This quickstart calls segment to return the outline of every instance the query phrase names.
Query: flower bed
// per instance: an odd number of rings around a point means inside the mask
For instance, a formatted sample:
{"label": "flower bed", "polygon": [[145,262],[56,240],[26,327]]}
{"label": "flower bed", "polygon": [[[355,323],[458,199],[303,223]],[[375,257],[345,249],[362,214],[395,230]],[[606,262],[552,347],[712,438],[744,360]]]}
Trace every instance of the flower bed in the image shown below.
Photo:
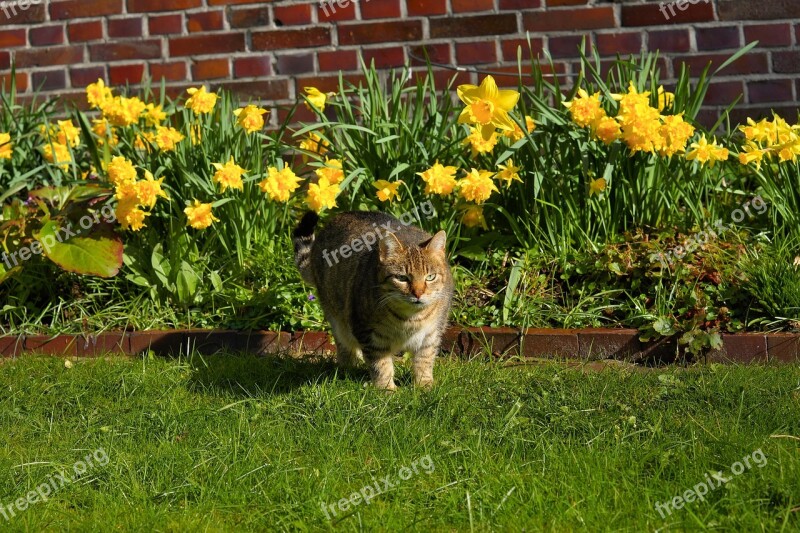
{"label": "flower bed", "polygon": [[800,319],[800,279],[795,266],[800,209],[799,128],[776,116],[719,132],[728,114],[708,130],[695,122],[712,74],[706,70],[693,82],[685,68],[671,89],[661,84],[653,54],[618,62],[602,77],[599,57],[582,57],[582,76],[566,95],[556,79],[545,77],[537,61],[525,66],[525,83],[513,89],[498,87],[490,75],[477,86],[437,87],[433,75],[395,73],[384,79],[368,67],[359,87],[342,82],[334,94],[308,88],[301,101],[319,120],[296,127],[292,108],[281,122],[257,105],[239,103],[228,93],[193,87],[182,102],[168,99],[164,89],[123,96],[100,80],[86,88],[91,114],[72,110],[63,121],[53,102],[19,106],[13,92],[4,95],[0,123],[0,159],[2,260],[0,264],[0,327],[7,332],[94,331],[131,328],[198,327],[287,330],[323,328],[320,310],[294,270],[288,236],[300,212],[376,209],[407,217],[428,231],[446,229],[458,286],[453,321],[460,326],[567,327],[623,326],[638,329],[643,340],[677,336],[682,347],[696,355],[720,348],[724,332],[793,330]]}

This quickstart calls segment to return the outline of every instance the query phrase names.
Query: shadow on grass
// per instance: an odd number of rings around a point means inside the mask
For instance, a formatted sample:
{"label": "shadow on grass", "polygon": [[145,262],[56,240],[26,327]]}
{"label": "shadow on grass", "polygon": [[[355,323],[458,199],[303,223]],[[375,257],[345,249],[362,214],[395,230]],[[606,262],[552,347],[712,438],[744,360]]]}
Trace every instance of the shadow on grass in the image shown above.
{"label": "shadow on grass", "polygon": [[231,393],[245,397],[286,394],[305,386],[314,385],[326,380],[349,380],[361,383],[367,381],[369,374],[366,368],[340,369],[333,361],[317,358],[299,358],[286,355],[276,355],[268,357],[260,357],[249,355],[239,355],[219,354],[207,356],[195,355],[189,361],[193,373],[189,381],[189,387],[196,392],[217,392]]}

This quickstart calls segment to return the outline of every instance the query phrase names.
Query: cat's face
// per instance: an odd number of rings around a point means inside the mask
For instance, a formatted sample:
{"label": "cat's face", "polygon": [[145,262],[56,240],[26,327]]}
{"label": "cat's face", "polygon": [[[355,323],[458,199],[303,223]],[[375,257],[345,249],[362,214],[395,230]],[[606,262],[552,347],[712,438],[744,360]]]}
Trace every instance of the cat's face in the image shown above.
{"label": "cat's face", "polygon": [[419,246],[404,246],[391,234],[382,239],[379,246],[379,277],[384,299],[396,309],[414,312],[438,302],[447,296],[451,281],[451,275],[445,252],[446,233],[440,230],[433,238]]}

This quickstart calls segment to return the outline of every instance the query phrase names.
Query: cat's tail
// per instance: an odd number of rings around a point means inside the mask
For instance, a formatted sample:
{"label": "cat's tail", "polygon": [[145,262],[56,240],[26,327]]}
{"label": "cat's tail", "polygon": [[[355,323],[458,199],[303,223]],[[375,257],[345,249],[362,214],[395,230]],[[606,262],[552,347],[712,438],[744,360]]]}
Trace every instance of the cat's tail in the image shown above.
{"label": "cat's tail", "polygon": [[314,230],[319,220],[319,216],[314,211],[308,211],[302,218],[299,224],[293,233],[294,254],[295,263],[304,281],[312,285],[314,284],[313,275],[311,265],[311,256],[312,246],[315,240]]}

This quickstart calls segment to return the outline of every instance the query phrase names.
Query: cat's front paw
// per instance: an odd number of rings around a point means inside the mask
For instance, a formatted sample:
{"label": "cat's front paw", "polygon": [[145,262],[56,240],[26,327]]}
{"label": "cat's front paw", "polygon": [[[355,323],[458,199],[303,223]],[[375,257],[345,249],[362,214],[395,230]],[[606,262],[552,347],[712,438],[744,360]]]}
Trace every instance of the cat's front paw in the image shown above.
{"label": "cat's front paw", "polygon": [[414,379],[414,387],[423,390],[428,391],[432,389],[434,385],[434,380],[431,378],[424,378],[420,379]]}
{"label": "cat's front paw", "polygon": [[369,386],[376,389],[381,390],[388,392],[395,392],[397,388],[393,380],[388,382],[384,381],[382,382],[373,380],[372,382],[363,384],[365,388]]}

